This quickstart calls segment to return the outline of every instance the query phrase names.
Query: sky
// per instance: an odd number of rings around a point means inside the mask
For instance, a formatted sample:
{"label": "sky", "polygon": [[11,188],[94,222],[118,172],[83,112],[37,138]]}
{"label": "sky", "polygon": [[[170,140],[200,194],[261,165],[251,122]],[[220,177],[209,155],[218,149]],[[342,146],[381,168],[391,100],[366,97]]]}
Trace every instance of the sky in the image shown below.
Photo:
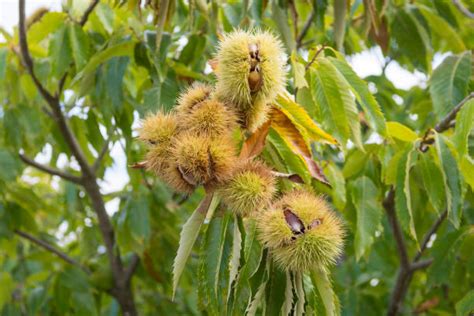
{"label": "sky", "polygon": [[[109,193],[121,190],[129,182],[129,178],[127,171],[127,164],[124,152],[120,143],[116,142],[111,149],[111,155],[115,160],[114,165],[106,170],[104,180],[100,184],[103,193]],[[359,76],[363,78],[372,75],[380,75],[385,62],[380,48],[376,47],[348,57],[348,61]],[[393,61],[387,66],[385,72],[387,77],[398,89],[409,89],[416,85],[423,87],[427,86],[427,79],[425,75],[417,71],[412,73],[402,68],[397,62]],[[0,0],[0,26],[4,27],[7,31],[12,32],[18,21],[18,0]],[[61,0],[26,0],[26,15],[28,16],[39,7],[46,7],[52,10],[61,10]],[[39,162],[44,163],[48,163],[51,156],[51,148],[45,145],[45,149],[34,158]],[[118,210],[119,204],[118,198],[107,203],[106,207],[109,214],[113,214]],[[444,59],[445,55],[435,55],[433,63],[433,69]],[[65,156],[63,159],[59,159],[58,167],[67,163]],[[59,179],[55,179],[52,185],[57,185]],[[3,39],[0,34],[0,43]],[[79,0],[84,1],[88,2],[88,0]]]}

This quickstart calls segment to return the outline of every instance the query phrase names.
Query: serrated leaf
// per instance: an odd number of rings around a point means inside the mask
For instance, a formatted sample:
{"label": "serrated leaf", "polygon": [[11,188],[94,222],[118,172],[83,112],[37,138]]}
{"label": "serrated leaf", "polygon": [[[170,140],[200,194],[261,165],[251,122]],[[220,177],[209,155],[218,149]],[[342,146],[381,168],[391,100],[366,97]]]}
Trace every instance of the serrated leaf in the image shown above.
{"label": "serrated leaf", "polygon": [[[233,242],[232,247],[232,253],[231,260],[229,263],[229,270],[230,268],[229,277],[229,286],[231,286],[236,279],[238,274],[239,268],[241,262],[242,246],[242,235],[238,224],[238,220],[237,216],[234,216]],[[230,296],[231,292],[229,289],[228,293]]]}
{"label": "serrated leaf", "polygon": [[330,185],[322,170],[312,158],[309,147],[305,140],[304,136],[300,132],[293,122],[279,109],[273,108],[271,115],[272,121],[272,128],[281,136],[292,151],[300,157],[305,164],[312,177],[321,182],[327,185]]}
{"label": "serrated leaf", "polygon": [[439,180],[443,178],[440,168],[434,161],[430,151],[429,153],[425,153],[420,155],[420,159],[416,167],[418,167],[421,171],[424,186],[429,199],[431,203],[435,209],[439,214],[443,211],[444,207],[445,192],[443,182]]}
{"label": "serrated leaf", "polygon": [[293,285],[291,272],[287,271],[286,272],[286,286],[285,291],[284,300],[281,311],[281,315],[289,315],[291,311],[293,303]]}
{"label": "serrated leaf", "polygon": [[455,306],[456,310],[456,316],[462,316],[471,315],[474,311],[474,290],[471,290],[460,300],[457,302]]}
{"label": "serrated leaf", "polygon": [[305,74],[306,70],[304,65],[298,61],[297,53],[294,50],[291,55],[291,60],[293,72],[294,80],[294,85],[296,89],[301,89],[307,87],[309,87],[307,80],[306,82]]}
{"label": "serrated leaf", "polygon": [[334,40],[336,44],[337,49],[342,52],[344,51],[343,43],[344,43],[345,30],[346,26],[345,22],[346,8],[347,5],[346,0],[335,0],[334,3]]}
{"label": "serrated leaf", "polygon": [[448,211],[448,218],[456,228],[459,228],[461,215],[462,199],[462,192],[460,175],[456,161],[447,144],[443,136],[439,134],[436,134],[435,139],[435,146],[440,167],[442,172]]}
{"label": "serrated leaf", "polygon": [[316,287],[319,295],[323,303],[327,316],[336,316],[340,315],[340,307],[338,299],[333,289],[328,273],[319,269],[311,271],[311,279],[313,283]]}
{"label": "serrated leaf", "polygon": [[411,142],[415,141],[418,137],[418,135],[412,130],[408,127],[398,122],[393,122],[391,121],[386,123],[387,128],[387,132],[389,136],[405,142]]}
{"label": "serrated leaf", "polygon": [[187,260],[191,252],[205,218],[212,200],[212,195],[207,195],[201,202],[197,208],[184,224],[180,234],[180,240],[179,245],[173,266],[173,298],[174,298],[180,277],[183,271]]}
{"label": "serrated leaf", "polygon": [[327,128],[336,138],[340,143],[345,144],[348,139],[351,139],[358,148],[363,149],[361,138],[360,123],[356,104],[350,87],[333,64],[324,58],[317,58],[310,69],[311,87],[314,102],[319,107],[319,111],[324,119],[323,123]]}
{"label": "serrated leaf", "polygon": [[286,282],[286,277],[285,272],[275,266],[273,263],[269,272],[269,279],[267,283],[266,292],[266,296],[265,315],[268,316],[278,315],[282,308],[283,304],[283,298],[285,294]]}
{"label": "serrated leaf", "polygon": [[375,233],[379,227],[381,222],[383,212],[378,197],[379,193],[377,188],[369,177],[363,176],[353,181],[351,186],[352,190],[352,200],[357,212],[357,217],[355,237],[355,250],[357,261],[368,252],[374,241]]}
{"label": "serrated leaf", "polygon": [[456,117],[456,122],[454,140],[459,157],[463,157],[468,151],[468,138],[474,126],[474,98],[465,103],[459,112]]}
{"label": "serrated leaf", "polygon": [[69,66],[72,60],[72,54],[70,42],[67,28],[63,25],[53,34],[50,42],[49,43],[49,56],[51,57],[52,67],[52,72],[58,77],[62,76]]}
{"label": "serrated leaf", "polygon": [[295,316],[303,316],[305,311],[305,294],[303,286],[303,273],[301,272],[297,272],[294,279],[297,298],[298,299],[296,303],[295,312]]}
{"label": "serrated leaf", "polygon": [[395,202],[397,214],[402,227],[410,236],[413,240],[417,241],[413,215],[410,186],[410,172],[413,161],[415,160],[416,150],[414,146],[410,146],[404,150],[402,155],[398,163],[396,175],[396,179]]}
{"label": "serrated leaf", "polygon": [[429,287],[447,283],[452,274],[457,260],[456,256],[465,238],[470,234],[472,235],[474,232],[471,227],[462,227],[461,229],[450,232],[444,235],[435,242],[431,251],[431,253],[434,259],[427,272],[427,283]]}
{"label": "serrated leaf", "polygon": [[28,30],[28,44],[39,43],[44,39],[51,33],[58,29],[62,25],[63,25],[68,16],[63,12],[48,12],[43,16],[39,22],[33,24]]}
{"label": "serrated leaf", "polygon": [[330,144],[337,144],[337,140],[332,136],[319,127],[312,119],[303,107],[299,104],[295,102],[286,94],[279,94],[276,101],[280,108],[302,133],[307,134],[307,137],[315,141],[321,141]]}
{"label": "serrated leaf", "polygon": [[257,156],[261,153],[265,146],[265,142],[271,125],[271,120],[269,120],[261,126],[251,135],[246,139],[242,147],[239,157],[249,159],[253,158]]}
{"label": "serrated leaf", "polygon": [[343,174],[341,170],[333,163],[329,163],[325,169],[327,176],[329,180],[332,185],[332,198],[335,205],[338,210],[343,210],[346,204],[346,182]]}
{"label": "serrated leaf", "polygon": [[420,11],[429,24],[432,37],[437,39],[442,42],[443,45],[440,48],[444,51],[450,51],[454,53],[459,53],[467,50],[458,32],[453,29],[450,24],[437,13],[428,7],[421,4],[417,4],[417,7]]}
{"label": "serrated leaf", "polygon": [[11,296],[15,288],[14,282],[12,276],[7,272],[1,272],[0,275],[0,310],[4,308],[3,307],[6,303],[11,301]]}
{"label": "serrated leaf", "polygon": [[470,156],[466,155],[462,158],[462,159],[459,167],[465,181],[470,185],[472,190],[474,190],[474,171],[473,173],[474,167],[474,162]]}
{"label": "serrated leaf", "polygon": [[360,78],[346,61],[342,55],[338,53],[337,58],[330,57],[328,58],[331,62],[345,79],[351,88],[352,93],[353,92],[367,117],[369,125],[378,133],[383,137],[387,134],[384,116],[378,103],[374,96],[370,92],[366,82]]}
{"label": "serrated leaf", "polygon": [[214,312],[216,314],[222,313],[223,309],[221,305],[224,301],[223,297],[228,297],[221,287],[221,283],[225,282],[223,273],[224,275],[227,271],[228,263],[228,256],[230,253],[230,248],[227,239],[230,217],[229,213],[222,216],[216,216],[210,220],[209,226],[206,232],[206,237],[202,249],[203,254],[201,264],[204,278],[200,281],[205,283],[204,286],[206,296],[209,310]]}
{"label": "serrated leaf", "polygon": [[98,66],[113,57],[120,56],[130,56],[133,54],[134,42],[127,41],[111,46],[110,46],[102,51],[97,53],[90,58],[87,64],[74,78],[71,85],[73,85],[81,80],[82,78],[95,71]]}
{"label": "serrated leaf", "polygon": [[433,72],[433,74],[430,80],[430,91],[434,112],[439,120],[443,118],[466,96],[468,86],[471,74],[471,62],[472,56],[470,50],[458,55],[447,56],[443,61]]}
{"label": "serrated leaf", "polygon": [[87,63],[89,59],[90,52],[89,51],[89,41],[88,37],[80,25],[74,23],[68,25],[68,31],[69,39],[77,71],[80,71]]}

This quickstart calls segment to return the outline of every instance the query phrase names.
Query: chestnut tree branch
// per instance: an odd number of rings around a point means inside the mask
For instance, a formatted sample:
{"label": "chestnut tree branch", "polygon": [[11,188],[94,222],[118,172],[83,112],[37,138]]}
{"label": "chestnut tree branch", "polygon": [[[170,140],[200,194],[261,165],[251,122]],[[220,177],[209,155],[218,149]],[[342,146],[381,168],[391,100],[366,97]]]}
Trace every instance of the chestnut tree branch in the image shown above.
{"label": "chestnut tree branch", "polygon": [[461,0],[452,0],[453,4],[456,6],[459,11],[467,17],[471,19],[474,19],[474,13],[470,12],[467,8],[464,7],[460,1]]}
{"label": "chestnut tree branch", "polygon": [[301,31],[297,37],[296,42],[296,47],[299,48],[303,45],[302,44],[304,38],[309,30],[314,18],[316,14],[316,12],[314,8],[313,8],[304,25]]}
{"label": "chestnut tree branch", "polygon": [[435,130],[439,133],[443,132],[451,127],[451,122],[455,119],[457,114],[465,103],[467,103],[470,99],[474,98],[474,92],[472,92],[461,101],[447,114],[445,118],[444,118],[435,126]]}
{"label": "chestnut tree branch", "polygon": [[[37,88],[52,111],[53,116],[66,143],[70,149],[72,154],[77,160],[81,170],[82,175],[81,182],[92,203],[92,207],[98,217],[99,227],[105,246],[114,279],[114,288],[112,292],[121,306],[123,314],[133,316],[137,314],[130,283],[125,280],[124,269],[120,254],[115,242],[115,234],[109,217],[106,211],[104,201],[93,168],[87,161],[85,154],[80,146],[76,137],[69,125],[67,119],[62,111],[60,103],[60,94],[64,80],[60,81],[56,96],[52,96],[43,86],[36,77],[34,69],[34,64],[29,51],[26,34],[25,19],[25,0],[19,0],[19,11],[20,15],[19,24],[19,37],[21,54],[27,69]],[[94,0],[91,6],[86,10],[85,19],[81,19],[81,23],[86,21],[93,8],[97,5],[98,1]]]}
{"label": "chestnut tree branch", "polygon": [[97,5],[99,2],[99,0],[93,0],[85,11],[79,23],[82,26],[84,26],[88,19],[90,14],[92,13],[94,9]]}
{"label": "chestnut tree branch", "polygon": [[46,242],[26,232],[17,229],[13,232],[19,236],[23,238],[28,240],[33,243],[50,252],[54,254],[66,262],[70,264],[78,267],[83,270],[87,273],[91,273],[88,269],[72,258],[65,253]]}
{"label": "chestnut tree branch", "polygon": [[58,176],[61,178],[74,183],[78,184],[82,184],[82,182],[81,178],[73,175],[64,171],[56,169],[46,165],[41,164],[26,156],[25,155],[20,153],[19,156],[20,158],[24,163],[44,172],[54,176]]}

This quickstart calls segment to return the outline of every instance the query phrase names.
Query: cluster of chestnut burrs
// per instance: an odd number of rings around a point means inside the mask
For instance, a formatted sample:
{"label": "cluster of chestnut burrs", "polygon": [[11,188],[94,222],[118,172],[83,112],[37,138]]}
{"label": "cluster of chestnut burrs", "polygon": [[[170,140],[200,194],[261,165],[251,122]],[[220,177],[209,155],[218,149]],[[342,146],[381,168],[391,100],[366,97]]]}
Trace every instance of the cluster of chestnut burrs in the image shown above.
{"label": "cluster of chestnut burrs", "polygon": [[324,199],[308,189],[298,189],[288,192],[278,192],[276,179],[272,170],[262,160],[237,157],[238,142],[235,136],[237,131],[252,133],[268,120],[270,111],[278,94],[285,92],[286,80],[286,58],[280,41],[269,32],[256,30],[248,31],[238,30],[224,36],[220,43],[214,60],[217,79],[215,86],[196,82],[180,96],[172,113],[159,112],[145,118],[140,129],[140,138],[148,147],[145,166],[171,187],[174,191],[190,194],[199,186],[204,186],[207,192],[218,194],[227,209],[239,216],[256,219],[261,242],[266,246],[279,266],[292,271],[305,271],[317,267],[325,269],[336,260],[342,251],[344,232],[341,221],[329,207]]}

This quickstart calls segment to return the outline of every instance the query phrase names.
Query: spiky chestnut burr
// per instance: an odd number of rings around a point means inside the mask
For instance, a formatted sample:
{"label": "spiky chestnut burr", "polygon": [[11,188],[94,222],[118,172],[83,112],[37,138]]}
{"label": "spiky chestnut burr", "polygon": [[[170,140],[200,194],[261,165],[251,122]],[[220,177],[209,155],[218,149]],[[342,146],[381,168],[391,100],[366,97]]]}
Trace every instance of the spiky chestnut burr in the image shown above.
{"label": "spiky chestnut burr", "polygon": [[195,82],[184,92],[180,95],[178,99],[178,103],[176,107],[176,111],[180,116],[189,114],[193,109],[197,105],[206,100],[210,97],[210,95],[213,90],[212,86],[199,82]]}
{"label": "spiky chestnut burr", "polygon": [[198,135],[207,135],[212,138],[219,137],[225,134],[230,134],[237,126],[237,118],[234,112],[216,99],[207,99],[197,104],[187,113],[183,115],[179,115],[180,124],[182,123],[182,129]]}
{"label": "spiky chestnut burr", "polygon": [[214,138],[204,135],[198,135],[190,133],[183,133],[177,137],[173,149],[172,154],[170,158],[176,166],[176,170],[178,170],[181,178],[189,184],[193,186],[203,185],[207,188],[213,188],[217,185],[224,182],[231,176],[236,159],[234,145],[232,139],[228,136],[224,135],[219,138]]}
{"label": "spiky chestnut burr", "polygon": [[266,165],[259,161],[247,160],[239,165],[234,172],[231,178],[219,189],[219,193],[225,205],[233,212],[240,216],[248,216],[253,214],[260,210],[265,210],[268,206],[276,190],[275,183],[275,179],[270,170]]}
{"label": "spiky chestnut burr", "polygon": [[270,105],[285,87],[286,77],[285,63],[286,58],[280,41],[269,32],[256,30],[250,31],[237,30],[226,35],[220,43],[216,59],[218,66],[216,70],[217,79],[216,92],[217,98],[230,106],[235,107],[240,117],[242,126],[250,131],[254,131],[265,121]]}
{"label": "spiky chestnut burr", "polygon": [[147,164],[147,169],[152,171],[157,175],[162,176],[167,163],[166,162],[169,157],[173,137],[178,133],[178,126],[177,117],[172,114],[166,114],[162,112],[158,112],[155,114],[149,115],[143,120],[139,131],[139,139],[145,143],[148,147],[148,151],[146,156]]}
{"label": "spiky chestnut burr", "polygon": [[269,248],[275,261],[281,268],[292,271],[306,271],[316,268],[326,270],[330,265],[334,264],[342,252],[343,247],[344,231],[342,222],[330,208],[324,199],[308,191],[302,190],[296,190],[286,194],[272,205],[268,210],[261,213],[257,220],[260,241]]}

